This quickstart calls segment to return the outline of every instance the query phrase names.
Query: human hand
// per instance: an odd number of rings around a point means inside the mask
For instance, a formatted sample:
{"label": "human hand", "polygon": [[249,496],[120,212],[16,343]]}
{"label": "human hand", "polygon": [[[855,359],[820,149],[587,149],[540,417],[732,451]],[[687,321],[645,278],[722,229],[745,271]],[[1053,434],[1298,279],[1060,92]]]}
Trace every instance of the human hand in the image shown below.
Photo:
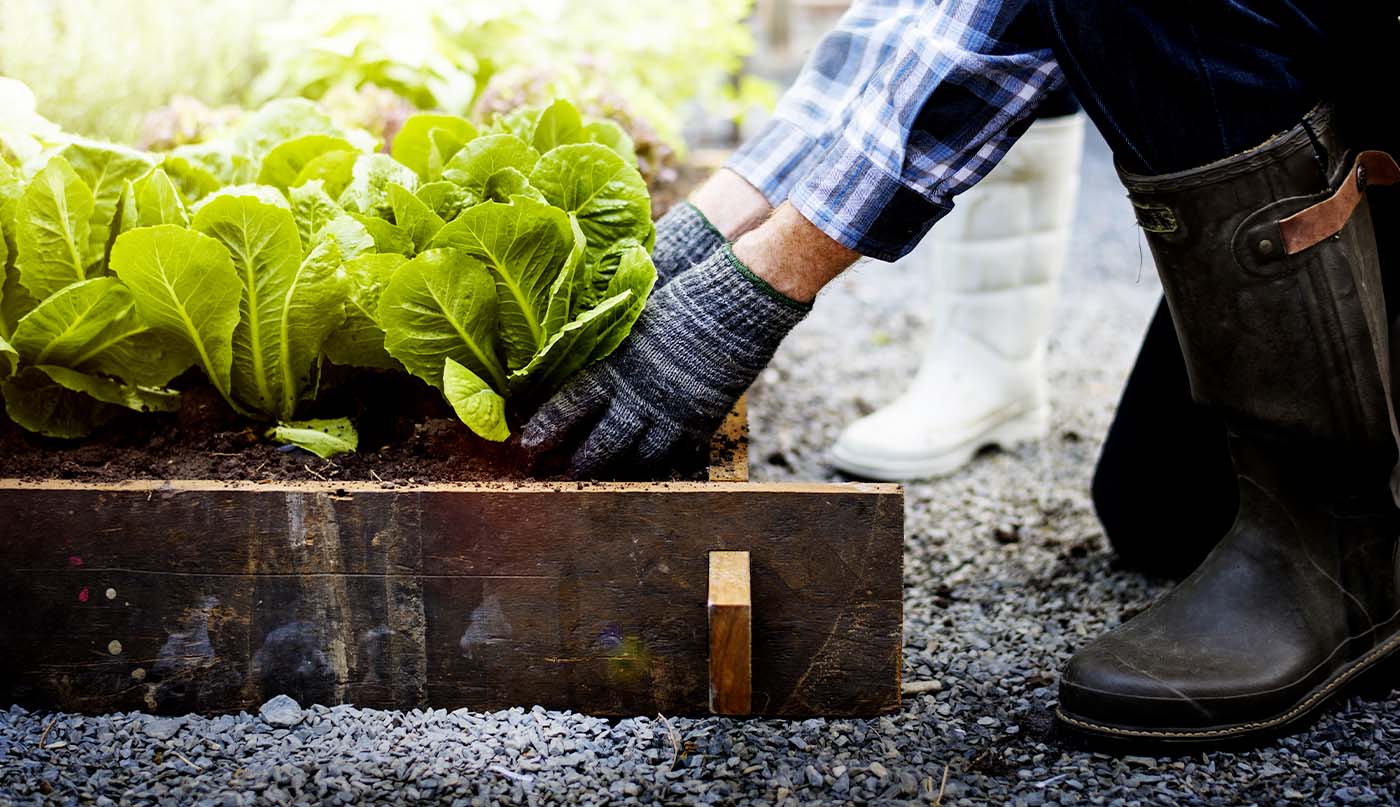
{"label": "human hand", "polygon": [[726,414],[770,360],[782,339],[806,314],[810,307],[785,297],[745,268],[726,246],[655,292],[628,339],[610,356],[584,370],[536,413],[523,429],[522,445],[538,455],[576,443],[569,472],[577,478],[642,477],[664,470],[677,456],[705,445]]}

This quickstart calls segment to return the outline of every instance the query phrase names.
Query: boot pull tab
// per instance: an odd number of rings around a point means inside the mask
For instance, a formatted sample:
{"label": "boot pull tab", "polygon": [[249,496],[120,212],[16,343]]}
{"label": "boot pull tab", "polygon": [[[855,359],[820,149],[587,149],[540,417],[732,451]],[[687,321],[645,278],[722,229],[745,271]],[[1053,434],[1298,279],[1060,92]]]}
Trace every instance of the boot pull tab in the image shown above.
{"label": "boot pull tab", "polygon": [[1294,255],[1338,234],[1351,217],[1369,185],[1387,186],[1400,182],[1400,167],[1392,156],[1383,151],[1369,150],[1357,153],[1346,180],[1330,197],[1279,221],[1278,225],[1282,238],[1282,245],[1269,244],[1267,248],[1262,242],[1255,247],[1265,254],[1276,254],[1280,246],[1284,255]]}

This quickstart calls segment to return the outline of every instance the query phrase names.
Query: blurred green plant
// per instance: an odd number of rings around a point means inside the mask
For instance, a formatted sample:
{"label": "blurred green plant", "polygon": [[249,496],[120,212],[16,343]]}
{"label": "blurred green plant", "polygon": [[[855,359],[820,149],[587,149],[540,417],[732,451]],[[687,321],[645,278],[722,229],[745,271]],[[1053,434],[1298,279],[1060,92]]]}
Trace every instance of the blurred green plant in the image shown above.
{"label": "blurred green plant", "polygon": [[330,4],[320,0],[299,0],[285,19],[264,26],[262,40],[267,66],[252,87],[255,101],[291,94],[317,99],[345,84],[357,89],[369,85],[393,91],[419,108],[465,114],[486,99],[488,111],[501,112],[499,101],[535,84],[525,102],[560,96],[574,98],[587,109],[625,99],[629,115],[647,122],[667,144],[680,149],[683,111],[691,102],[730,118],[752,104],[767,105],[773,98],[772,89],[755,80],[732,82],[755,43],[745,23],[754,0],[711,0],[679,4],[671,0],[541,0],[402,0],[390,6],[368,0]]}
{"label": "blurred green plant", "polygon": [[288,0],[246,0],[173,4],[165,0],[0,0],[0,74],[25,82],[35,91],[40,109],[69,131],[130,143],[136,138],[145,112],[168,103],[174,95],[191,95],[213,105],[244,101],[245,90],[260,69],[259,26],[286,11]]}

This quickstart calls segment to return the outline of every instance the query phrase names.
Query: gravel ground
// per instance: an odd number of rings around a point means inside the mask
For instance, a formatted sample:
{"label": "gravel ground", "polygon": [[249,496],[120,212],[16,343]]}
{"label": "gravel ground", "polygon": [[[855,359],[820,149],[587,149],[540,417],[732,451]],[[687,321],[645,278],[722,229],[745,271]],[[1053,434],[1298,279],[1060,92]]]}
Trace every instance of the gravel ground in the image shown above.
{"label": "gravel ground", "polygon": [[[1395,804],[1400,787],[1400,695],[1344,702],[1305,733],[1254,750],[1158,757],[1097,754],[1052,726],[1056,674],[1075,647],[1141,609],[1170,585],[1115,568],[1091,511],[1087,488],[1096,449],[1158,292],[1101,142],[1091,141],[1071,267],[1050,359],[1056,411],[1053,436],[1042,445],[988,455],[951,479],[908,486],[905,678],[915,689],[901,713],[874,720],[747,721],[648,717],[611,721],[536,709],[496,713],[384,712],[269,702],[259,715],[170,719],[131,714],[99,717],[0,711],[0,803],[327,803],[425,801],[468,804],[793,803],[1092,804]],[[881,264],[854,271],[825,296],[767,373],[753,401],[755,477],[767,479],[832,479],[825,452],[843,424],[892,398],[915,364],[925,320],[902,301],[918,294],[923,278]]]}

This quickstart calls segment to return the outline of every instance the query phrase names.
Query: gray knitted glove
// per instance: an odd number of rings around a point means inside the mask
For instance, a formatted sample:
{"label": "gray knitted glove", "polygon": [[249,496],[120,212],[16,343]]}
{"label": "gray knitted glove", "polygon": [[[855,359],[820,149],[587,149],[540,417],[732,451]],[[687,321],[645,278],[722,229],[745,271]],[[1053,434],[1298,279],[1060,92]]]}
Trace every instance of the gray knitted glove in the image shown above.
{"label": "gray knitted glove", "polygon": [[684,201],[673,206],[657,223],[656,238],[652,256],[658,272],[657,287],[663,286],[682,272],[703,261],[727,243],[724,237],[695,206]]}
{"label": "gray knitted glove", "polygon": [[763,369],[788,331],[804,318],[810,307],[785,297],[742,265],[727,246],[654,293],[628,339],[610,356],[582,371],[526,424],[522,434],[523,447],[537,454],[557,449],[571,440],[579,440],[570,471],[576,478],[639,477],[666,469],[670,460],[705,445],[730,409]]}

